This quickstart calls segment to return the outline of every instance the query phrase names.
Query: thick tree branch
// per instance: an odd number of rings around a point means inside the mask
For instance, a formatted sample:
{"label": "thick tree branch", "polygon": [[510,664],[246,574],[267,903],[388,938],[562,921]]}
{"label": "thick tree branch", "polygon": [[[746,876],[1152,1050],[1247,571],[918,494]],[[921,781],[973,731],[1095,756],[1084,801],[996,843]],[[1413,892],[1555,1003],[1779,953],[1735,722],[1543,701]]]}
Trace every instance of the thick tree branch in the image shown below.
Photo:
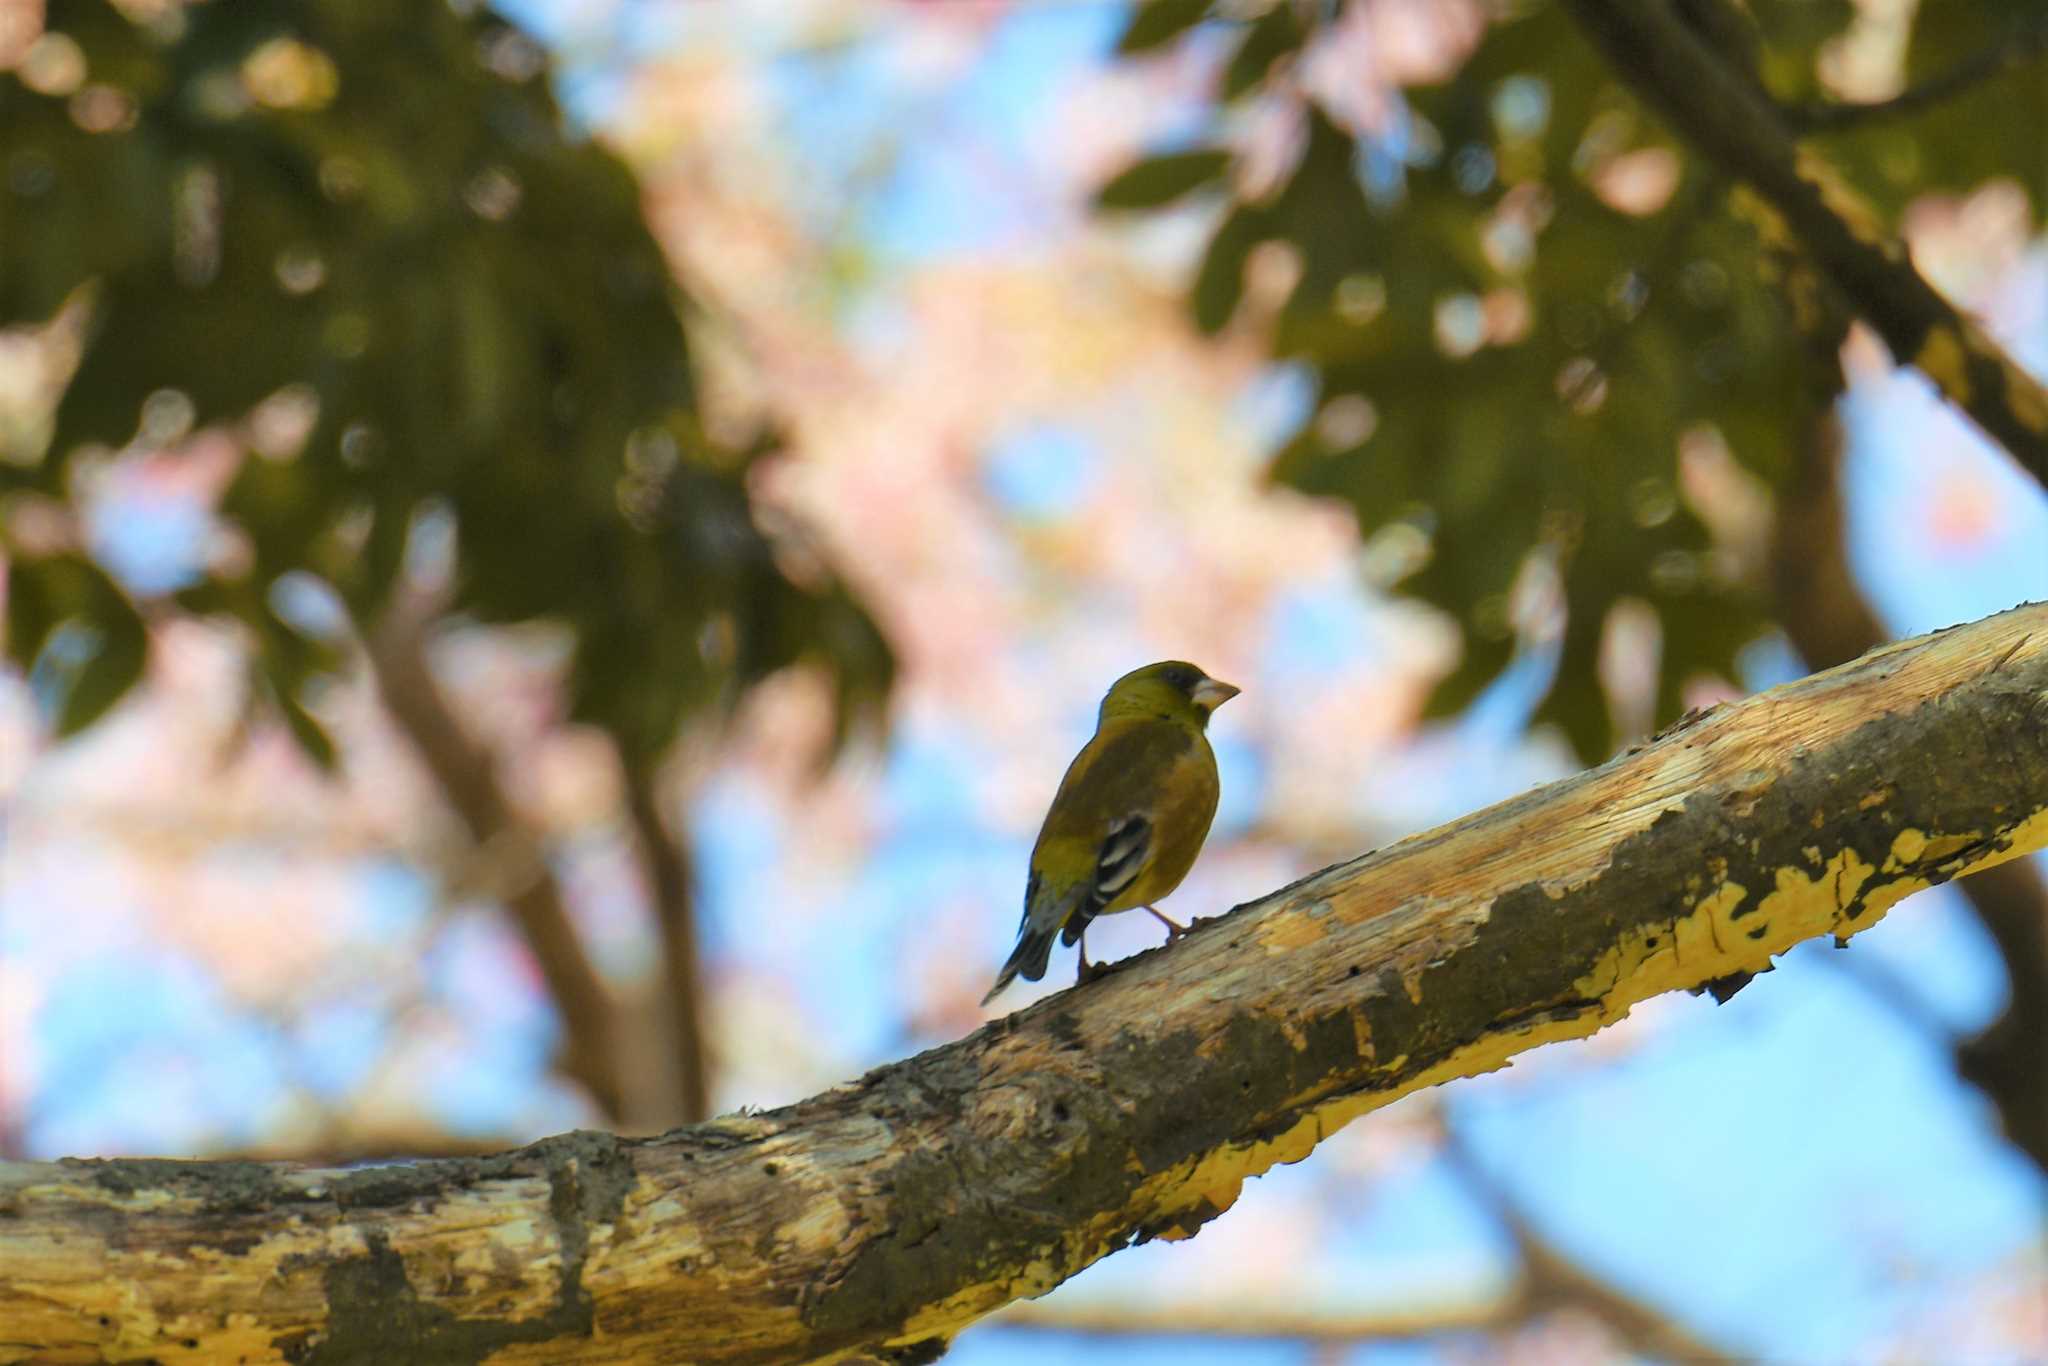
{"label": "thick tree branch", "polygon": [[1775,107],[1676,14],[1668,0],[1568,0],[1581,26],[1624,81],[1710,162],[1751,185],[1783,219],[1802,247],[1901,361],[1915,366],[2024,468],[2048,486],[2048,392],[1976,324],[1951,306],[1914,268],[1903,245],[1823,157],[1796,144]]}
{"label": "thick tree branch", "polygon": [[151,1358],[161,1361],[642,1361],[929,1360],[961,1326],[1139,1240],[1188,1236],[1235,1200],[1245,1178],[1306,1156],[1325,1135],[1405,1093],[1495,1068],[1523,1049],[1592,1033],[1647,997],[1761,970],[1794,942],[1864,929],[1910,892],[2048,845],[2048,606],[2033,606],[1876,652],[1855,663],[1691,718],[1631,754],[1291,886],[962,1039],[781,1110],[725,1117],[651,1141],[572,1133],[499,1157],[349,1171],[260,1164],[73,1162],[0,1166],[0,1321],[8,1351],[50,1359]]}
{"label": "thick tree branch", "polygon": [[622,1091],[614,1048],[613,1005],[567,912],[565,900],[531,833],[500,788],[490,755],[468,737],[434,680],[425,655],[423,607],[401,601],[365,642],[387,708],[418,752],[466,829],[480,847],[508,852],[525,862],[521,877],[504,894],[506,908],[532,951],[562,1022],[564,1039],[559,1064],[562,1073],[584,1086],[601,1113],[615,1123],[622,1114]]}

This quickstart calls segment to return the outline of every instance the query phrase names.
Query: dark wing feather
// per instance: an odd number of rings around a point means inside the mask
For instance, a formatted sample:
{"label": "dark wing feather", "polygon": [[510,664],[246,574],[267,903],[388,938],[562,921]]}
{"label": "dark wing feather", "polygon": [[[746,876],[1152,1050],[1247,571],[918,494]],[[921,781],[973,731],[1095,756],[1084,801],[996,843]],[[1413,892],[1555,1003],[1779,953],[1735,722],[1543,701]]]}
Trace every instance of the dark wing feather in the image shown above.
{"label": "dark wing feather", "polygon": [[1112,825],[1100,848],[1094,884],[1095,899],[1105,905],[1132,883],[1142,868],[1150,849],[1152,828],[1149,818],[1139,814],[1130,814]]}
{"label": "dark wing feather", "polygon": [[1070,946],[1079,938],[1091,920],[1137,878],[1145,866],[1152,844],[1152,824],[1146,816],[1133,813],[1112,824],[1099,849],[1091,895],[1066,922],[1061,935],[1062,942]]}
{"label": "dark wing feather", "polygon": [[[995,982],[980,1003],[985,1006],[1019,975],[1034,981],[1042,978],[1057,931],[1058,908],[1052,908],[1049,915],[1039,901],[1041,879],[1034,872],[1027,884],[1024,913],[1020,922],[1017,941],[1009,958],[1000,970]],[[1034,910],[1040,911],[1040,919],[1051,923],[1034,924]]]}

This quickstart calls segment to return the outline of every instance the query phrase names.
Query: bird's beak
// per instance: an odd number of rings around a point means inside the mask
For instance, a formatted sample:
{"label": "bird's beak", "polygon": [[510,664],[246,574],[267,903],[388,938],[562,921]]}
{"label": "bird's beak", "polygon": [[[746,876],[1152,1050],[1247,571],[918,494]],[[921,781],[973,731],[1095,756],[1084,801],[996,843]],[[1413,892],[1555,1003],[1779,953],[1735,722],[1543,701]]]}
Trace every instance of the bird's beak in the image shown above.
{"label": "bird's beak", "polygon": [[1206,712],[1212,712],[1217,707],[1239,694],[1242,689],[1226,682],[1206,677],[1193,688],[1190,695],[1192,700]]}

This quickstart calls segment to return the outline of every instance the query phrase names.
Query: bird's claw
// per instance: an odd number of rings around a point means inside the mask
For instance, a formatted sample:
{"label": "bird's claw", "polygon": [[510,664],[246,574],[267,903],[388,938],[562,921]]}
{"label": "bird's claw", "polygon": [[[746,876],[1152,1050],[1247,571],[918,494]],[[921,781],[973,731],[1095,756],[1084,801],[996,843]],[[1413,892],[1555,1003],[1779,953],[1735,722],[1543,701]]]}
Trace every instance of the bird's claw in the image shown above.
{"label": "bird's claw", "polygon": [[1190,927],[1173,920],[1150,906],[1142,908],[1165,927],[1167,933],[1166,944],[1170,945],[1188,933]]}

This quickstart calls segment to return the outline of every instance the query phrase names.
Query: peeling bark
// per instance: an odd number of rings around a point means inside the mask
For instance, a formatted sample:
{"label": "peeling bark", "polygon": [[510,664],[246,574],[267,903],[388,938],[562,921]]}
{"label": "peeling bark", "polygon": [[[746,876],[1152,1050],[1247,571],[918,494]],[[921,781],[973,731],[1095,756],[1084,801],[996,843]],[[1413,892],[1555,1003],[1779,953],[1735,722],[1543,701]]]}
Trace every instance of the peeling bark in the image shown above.
{"label": "peeling bark", "polygon": [[0,1165],[0,1360],[185,1362],[930,1360],[968,1322],[1138,1240],[1189,1236],[1235,1200],[1245,1178],[1302,1157],[1343,1124],[1418,1088],[1496,1068],[1524,1048],[1592,1033],[1652,994],[1743,978],[1801,939],[1865,929],[1908,893],[2048,845],[2048,607],[2035,606],[1874,652],[1855,663],[1692,718],[1611,763],[1310,877],[965,1038],[773,1113],[732,1115],[649,1141],[570,1133],[502,1156],[340,1172],[280,1164],[131,1161]]}

